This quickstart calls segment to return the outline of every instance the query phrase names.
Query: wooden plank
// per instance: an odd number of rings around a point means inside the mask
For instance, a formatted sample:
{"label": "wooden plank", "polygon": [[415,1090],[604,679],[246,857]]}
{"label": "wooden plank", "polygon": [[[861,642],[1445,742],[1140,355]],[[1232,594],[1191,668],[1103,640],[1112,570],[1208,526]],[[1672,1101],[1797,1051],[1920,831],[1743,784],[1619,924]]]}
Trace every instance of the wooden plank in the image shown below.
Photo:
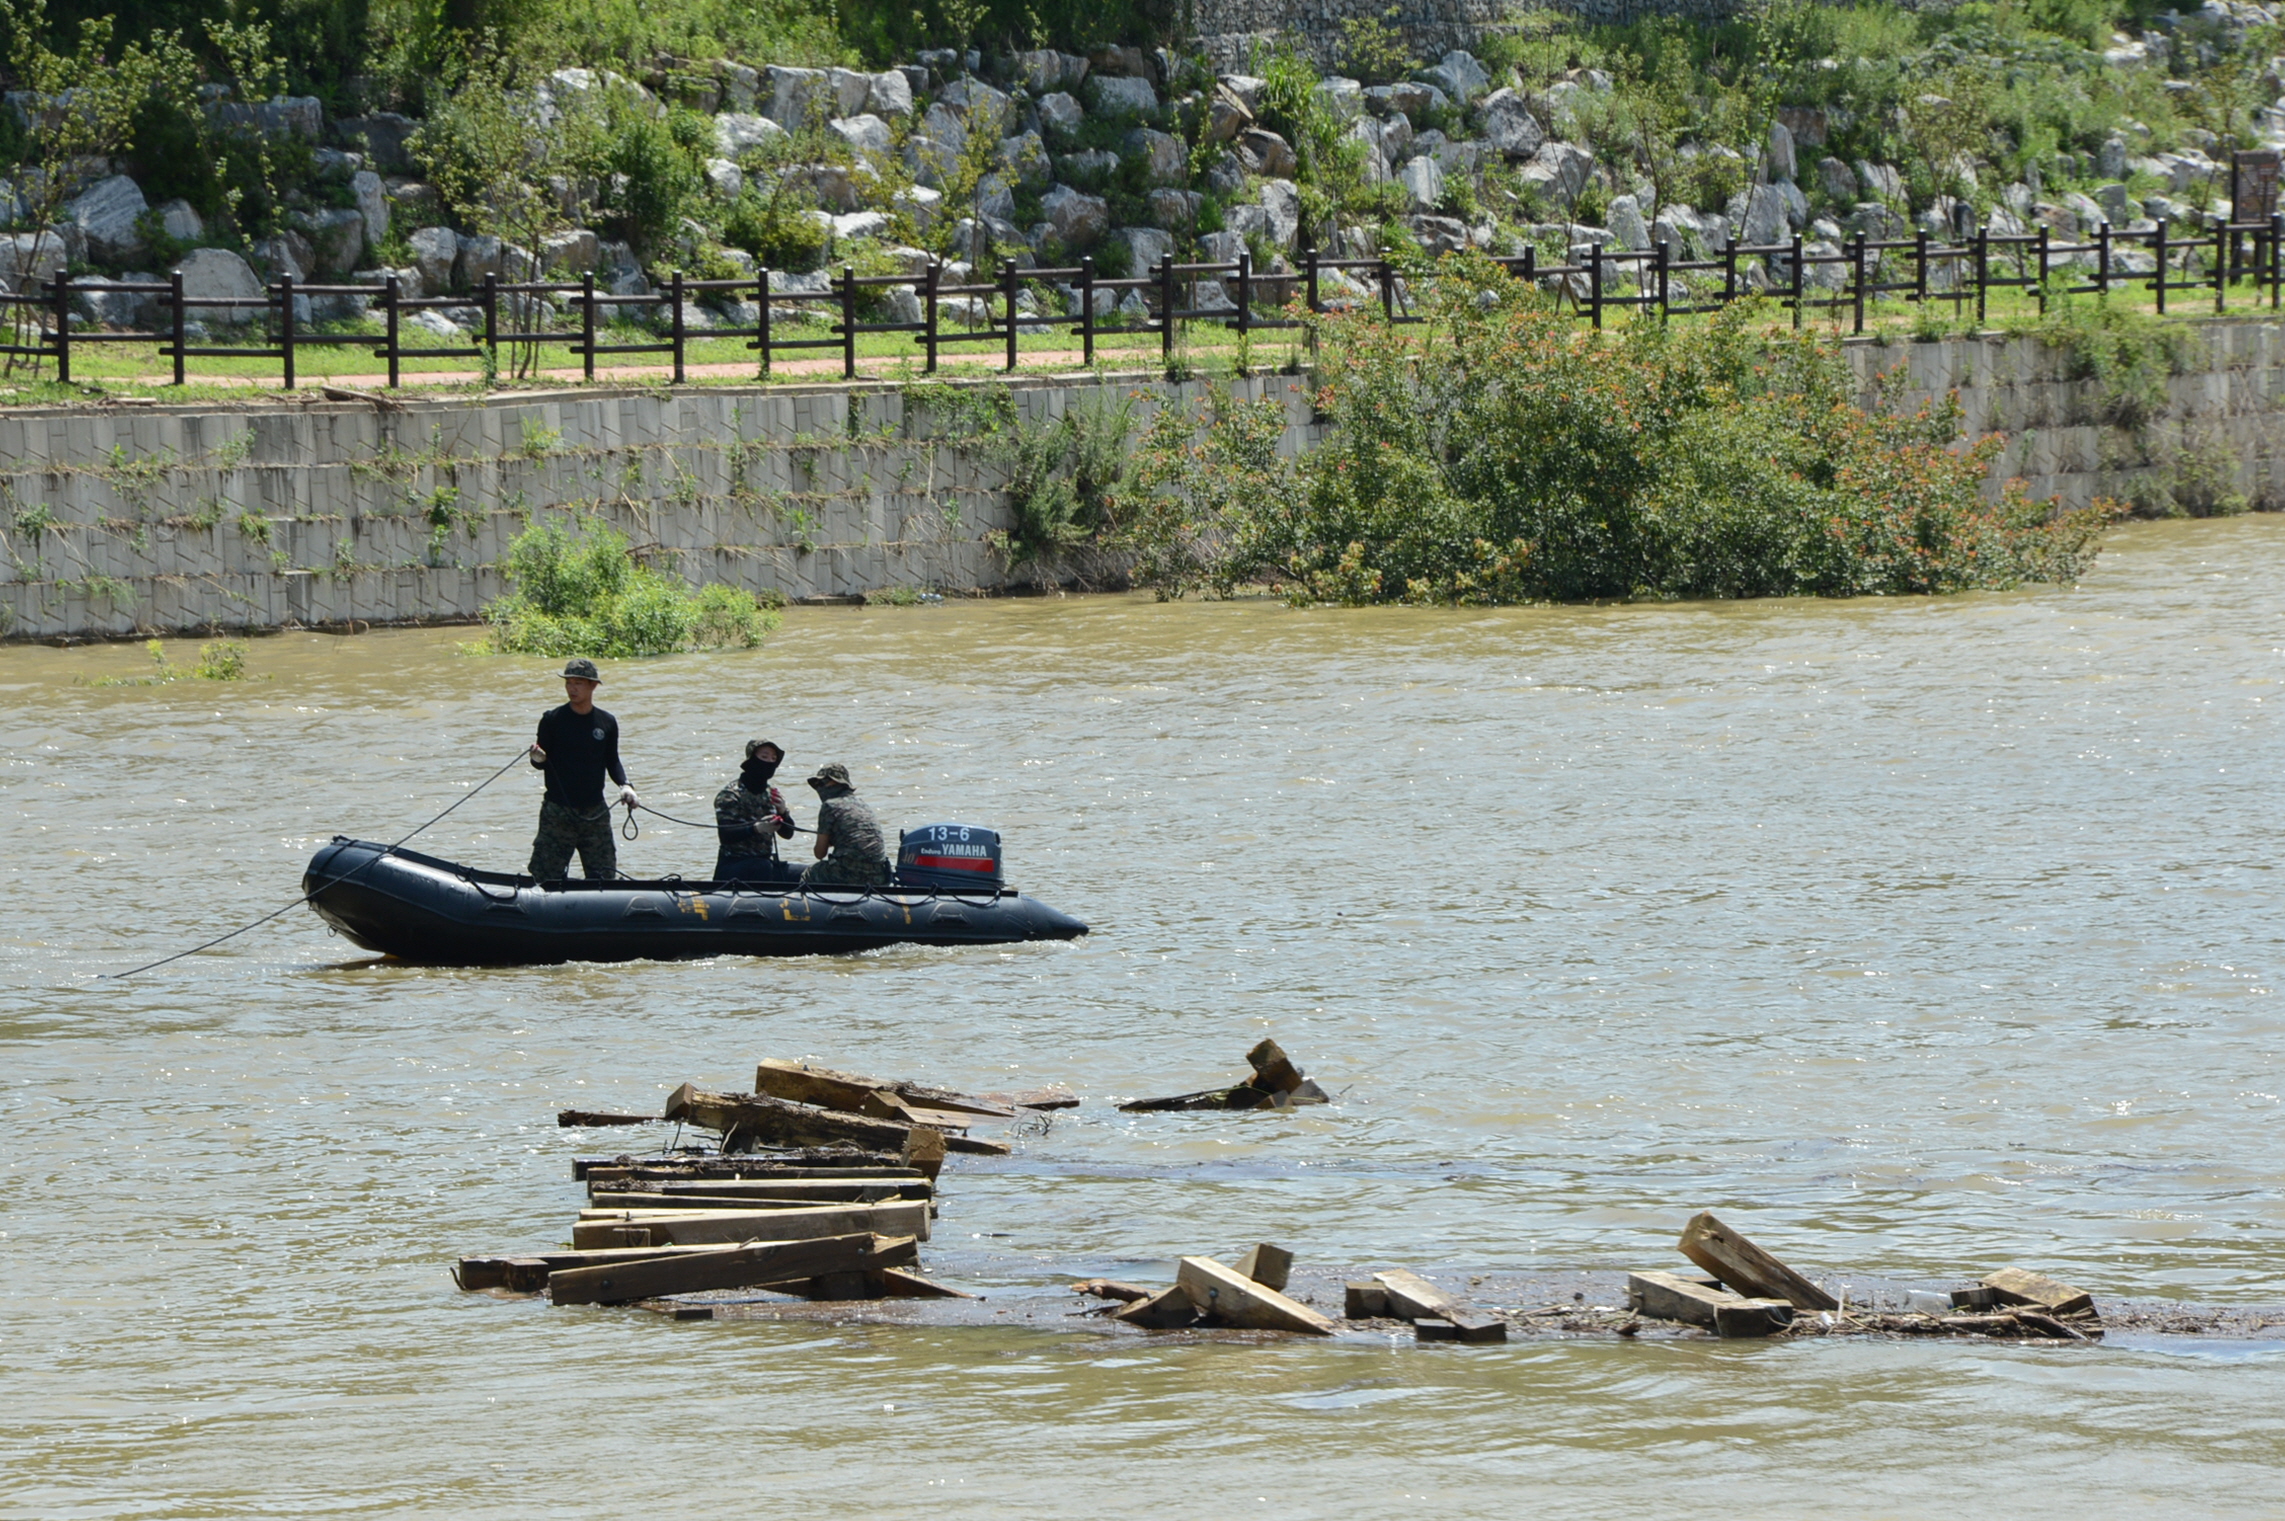
{"label": "wooden plank", "polygon": [[1080,1099],[1067,1088],[1056,1086],[1012,1092],[997,1092],[975,1095],[981,1101],[1016,1109],[1057,1110],[1079,1107]]}
{"label": "wooden plank", "polygon": [[1791,1326],[1797,1312],[1789,1301],[1778,1298],[1751,1298],[1718,1305],[1715,1310],[1714,1329],[1719,1336],[1726,1338],[1759,1338],[1776,1334]]}
{"label": "wooden plank", "polygon": [[668,1178],[854,1178],[910,1175],[896,1153],[840,1149],[708,1155],[586,1157],[573,1160],[574,1179],[620,1175]]}
{"label": "wooden plank", "polygon": [[951,1111],[921,1107],[894,1093],[873,1092],[868,1094],[860,1107],[860,1112],[878,1118],[886,1119],[913,1126],[926,1126],[951,1134],[964,1134],[973,1116]]}
{"label": "wooden plank", "polygon": [[838,1168],[781,1168],[751,1156],[691,1158],[688,1165],[596,1165],[583,1174],[591,1188],[630,1185],[652,1188],[729,1185],[742,1189],[769,1187],[814,1187],[819,1189],[870,1184],[925,1182],[915,1169],[905,1166],[896,1155],[885,1155],[881,1166]]}
{"label": "wooden plank", "polygon": [[1376,1282],[1349,1282],[1344,1285],[1345,1293],[1344,1317],[1350,1319],[1388,1318],[1390,1314],[1388,1293],[1385,1287]]}
{"label": "wooden plank", "polygon": [[1179,1329],[1193,1324],[1198,1318],[1197,1308],[1184,1288],[1178,1284],[1125,1304],[1109,1318],[1147,1329]]}
{"label": "wooden plank", "polygon": [[648,1229],[652,1245],[730,1244],[756,1240],[783,1241],[865,1232],[887,1235],[912,1235],[926,1240],[929,1233],[928,1205],[914,1200],[860,1206],[820,1206],[768,1211],[618,1212],[580,1219],[573,1229],[572,1245],[576,1248],[618,1245],[610,1233],[627,1228]]}
{"label": "wooden plank", "polygon": [[[664,1115],[722,1133],[726,1151],[739,1141],[810,1147],[840,1142],[902,1153],[912,1126],[754,1094],[741,1095],[706,1092],[686,1083],[670,1095]],[[981,1155],[1008,1155],[1011,1148],[1004,1144],[963,1136],[945,1136],[947,1151]]]}
{"label": "wooden plank", "polygon": [[1406,1270],[1392,1270],[1374,1274],[1374,1281],[1382,1286],[1388,1302],[1388,1314],[1394,1318],[1409,1319],[1444,1316],[1447,1311],[1457,1307],[1457,1302],[1423,1278]]}
{"label": "wooden plank", "polygon": [[909,1130],[902,1155],[905,1162],[914,1170],[933,1184],[940,1174],[946,1155],[947,1139],[944,1133],[927,1127],[916,1127]]}
{"label": "wooden plank", "polygon": [[1442,1317],[1423,1317],[1414,1322],[1417,1341],[1450,1341],[1470,1343],[1486,1343],[1505,1342],[1508,1338],[1508,1323],[1500,1317],[1472,1309],[1456,1309]]}
{"label": "wooden plank", "polygon": [[980,1297],[952,1288],[903,1269],[887,1268],[879,1272],[887,1297],[904,1298],[931,1298],[976,1299]]}
{"label": "wooden plank", "polygon": [[1784,1299],[1801,1309],[1828,1310],[1840,1308],[1837,1300],[1766,1251],[1722,1223],[1709,1212],[1702,1212],[1688,1223],[1679,1243],[1682,1254],[1731,1288],[1746,1296]]}
{"label": "wooden plank", "polygon": [[625,1211],[666,1210],[684,1212],[707,1210],[744,1210],[755,1211],[839,1205],[859,1205],[880,1202],[928,1202],[927,1198],[909,1199],[894,1193],[875,1193],[870,1196],[809,1196],[784,1198],[762,1195],[680,1193],[613,1193],[592,1194],[587,1209],[591,1211]]}
{"label": "wooden plank", "polygon": [[461,1258],[455,1268],[455,1279],[464,1290],[501,1289],[533,1294],[545,1288],[549,1275],[556,1269],[645,1260],[716,1248],[670,1246],[664,1247],[537,1252],[503,1256]]}
{"label": "wooden plank", "polygon": [[2045,1275],[2010,1266],[1987,1276],[1980,1283],[2002,1305],[2034,1305],[2055,1315],[2079,1315],[2094,1311],[2092,1295]]}
{"label": "wooden plank", "polygon": [[1014,1107],[982,1098],[902,1080],[882,1080],[786,1060],[764,1059],[757,1067],[754,1092],[849,1112],[870,1112],[863,1108],[867,1096],[886,1092],[920,1107],[1005,1119],[1014,1117]]}
{"label": "wooden plank", "polygon": [[1097,1278],[1078,1282],[1073,1285],[1073,1291],[1079,1295],[1131,1303],[1136,1300],[1149,1297],[1154,1292],[1142,1287],[1108,1279]]}
{"label": "wooden plank", "polygon": [[793,1203],[866,1203],[895,1198],[924,1199],[933,1197],[934,1187],[925,1179],[916,1176],[905,1178],[860,1179],[847,1181],[827,1180],[752,1181],[717,1179],[589,1180],[590,1201],[623,1196],[744,1200],[772,1200]]}
{"label": "wooden plank", "polygon": [[1629,1308],[1642,1316],[1712,1327],[1720,1306],[1744,1302],[1743,1297],[1721,1288],[1710,1288],[1691,1279],[1659,1270],[1628,1274],[1627,1293]]}
{"label": "wooden plank", "polygon": [[820,1273],[864,1269],[912,1247],[910,1240],[888,1242],[866,1231],[804,1240],[751,1244],[648,1260],[558,1271],[550,1275],[549,1294],[556,1305],[621,1303],[676,1294],[751,1287],[811,1277]]}
{"label": "wooden plank", "polygon": [[628,1126],[661,1123],[659,1116],[585,1111],[567,1109],[558,1112],[557,1121],[560,1128]]}
{"label": "wooden plank", "polygon": [[1180,1258],[1177,1282],[1203,1316],[1240,1328],[1289,1331],[1302,1334],[1331,1335],[1335,1329],[1331,1319],[1275,1290],[1260,1285],[1211,1258],[1193,1256]]}
{"label": "wooden plank", "polygon": [[1251,1086],[1273,1093],[1287,1093],[1298,1087],[1305,1078],[1275,1040],[1265,1038],[1247,1053],[1247,1060],[1255,1073]]}
{"label": "wooden plank", "polygon": [[1288,1284],[1294,1255],[1289,1251],[1269,1243],[1260,1243],[1247,1251],[1238,1262],[1236,1270],[1245,1277],[1270,1289],[1283,1291]]}

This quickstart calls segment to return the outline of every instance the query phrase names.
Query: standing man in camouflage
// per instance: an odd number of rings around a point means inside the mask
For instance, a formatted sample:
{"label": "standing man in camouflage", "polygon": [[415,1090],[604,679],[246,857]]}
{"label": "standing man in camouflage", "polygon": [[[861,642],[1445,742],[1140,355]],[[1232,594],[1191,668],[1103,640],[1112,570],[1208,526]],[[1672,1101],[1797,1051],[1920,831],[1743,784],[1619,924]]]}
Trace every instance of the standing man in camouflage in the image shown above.
{"label": "standing man in camouflage", "polygon": [[781,794],[769,781],[783,760],[783,749],[768,740],[751,740],[747,745],[739,779],[719,791],[714,801],[719,841],[714,880],[787,881],[797,874],[776,859],[776,840],[792,838],[797,828]]}
{"label": "standing man in camouflage", "polygon": [[835,762],[822,767],[807,782],[821,798],[814,852],[817,861],[802,872],[802,886],[885,886],[893,877],[879,825],[869,807],[855,796],[847,767]]}
{"label": "standing man in camouflage", "polygon": [[538,723],[537,740],[530,748],[530,764],[545,775],[545,792],[527,874],[541,881],[563,880],[575,849],[588,881],[616,877],[616,851],[603,784],[606,775],[619,786],[618,801],[632,811],[638,801],[618,754],[619,725],[611,714],[594,706],[593,697],[601,678],[593,660],[578,657],[567,662],[563,674],[567,703],[546,712]]}

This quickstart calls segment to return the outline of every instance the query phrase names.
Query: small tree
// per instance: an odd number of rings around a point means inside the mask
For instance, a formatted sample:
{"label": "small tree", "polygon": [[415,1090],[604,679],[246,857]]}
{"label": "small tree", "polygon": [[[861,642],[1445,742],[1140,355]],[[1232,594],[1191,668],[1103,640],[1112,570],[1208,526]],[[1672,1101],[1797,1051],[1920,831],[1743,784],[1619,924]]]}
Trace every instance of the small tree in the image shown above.
{"label": "small tree", "polygon": [[[540,250],[546,238],[579,225],[604,144],[603,113],[585,90],[543,98],[538,90],[521,85],[515,67],[489,39],[456,67],[454,87],[408,144],[445,200],[468,227],[522,250],[529,263],[506,271],[512,281],[535,278]],[[509,301],[508,314],[517,331],[535,331],[542,308],[538,297],[525,295]],[[514,374],[524,377],[537,366],[538,343],[531,340],[512,349]]]}
{"label": "small tree", "polygon": [[[23,171],[17,175],[18,216],[39,236],[41,244],[75,188],[75,167],[81,159],[102,159],[127,152],[133,145],[137,114],[154,95],[189,96],[195,68],[177,33],[156,34],[148,45],[135,41],[113,50],[111,17],[92,17],[81,22],[75,49],[60,53],[49,47],[45,0],[0,0],[0,14],[11,34],[9,65],[20,88],[30,96],[23,109]],[[14,345],[30,346],[41,328],[41,317],[33,307],[11,306]],[[37,369],[41,356],[10,355],[7,370],[14,374],[23,362]],[[26,283],[39,262],[37,252],[18,280]]]}

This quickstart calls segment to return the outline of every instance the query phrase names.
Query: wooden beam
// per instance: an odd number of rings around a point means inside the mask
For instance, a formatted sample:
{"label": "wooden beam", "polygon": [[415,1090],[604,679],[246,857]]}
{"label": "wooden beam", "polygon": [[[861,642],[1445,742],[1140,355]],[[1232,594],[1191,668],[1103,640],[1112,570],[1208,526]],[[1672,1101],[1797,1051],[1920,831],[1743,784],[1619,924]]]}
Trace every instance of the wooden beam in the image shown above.
{"label": "wooden beam", "polygon": [[1709,1212],[1702,1212],[1688,1223],[1679,1243],[1681,1253],[1731,1288],[1746,1296],[1784,1299],[1801,1309],[1830,1310],[1839,1308],[1839,1301],[1753,1242],[1727,1227]]}
{"label": "wooden beam", "polygon": [[885,1239],[867,1232],[802,1240],[751,1244],[648,1260],[559,1271],[549,1277],[549,1294],[556,1305],[621,1303],[685,1293],[753,1287],[813,1277],[821,1273],[867,1269],[910,1260],[914,1245],[910,1238]]}
{"label": "wooden beam", "polygon": [[1333,1321],[1316,1311],[1247,1278],[1211,1258],[1192,1256],[1180,1259],[1177,1281],[1201,1315],[1241,1328],[1288,1331],[1302,1334],[1331,1335],[1334,1331]]}
{"label": "wooden beam", "polygon": [[1114,1280],[1096,1278],[1081,1281],[1073,1285],[1073,1292],[1080,1295],[1129,1303],[1151,1296],[1152,1290]]}
{"label": "wooden beam", "polygon": [[783,1166],[763,1156],[747,1155],[690,1157],[641,1161],[591,1159],[575,1176],[594,1185],[609,1183],[804,1183],[829,1184],[914,1180],[920,1176],[915,1169],[903,1165],[896,1153],[852,1153],[872,1158],[876,1165],[839,1167]]}
{"label": "wooden beam", "polygon": [[602,1265],[677,1255],[711,1248],[671,1246],[660,1248],[614,1249],[538,1252],[501,1256],[478,1256],[459,1259],[453,1276],[464,1290],[505,1289],[513,1292],[536,1293],[543,1289],[551,1272],[561,1268]]}
{"label": "wooden beam", "polygon": [[1790,1327],[1797,1313],[1796,1308],[1787,1300],[1775,1298],[1754,1298],[1717,1306],[1713,1326],[1719,1336],[1726,1338],[1759,1338],[1774,1335]]}
{"label": "wooden beam", "polygon": [[889,1268],[880,1270],[879,1274],[886,1292],[884,1297],[905,1298],[933,1298],[976,1299],[980,1297],[950,1287],[902,1269]]}
{"label": "wooden beam", "polygon": [[[726,1150],[738,1141],[809,1147],[843,1143],[901,1153],[913,1127],[756,1094],[723,1094],[699,1090],[687,1082],[670,1095],[664,1115],[722,1133]],[[1008,1155],[1008,1145],[963,1136],[945,1136],[948,1151],[982,1155]]]}
{"label": "wooden beam", "polygon": [[2094,1312],[2094,1302],[2091,1295],[2045,1275],[2018,1268],[2009,1267],[1986,1276],[1981,1283],[1998,1303],[2005,1305],[2033,1305],[2059,1316],[2081,1315]]}
{"label": "wooden beam", "polygon": [[947,1150],[947,1138],[944,1133],[927,1127],[916,1127],[908,1130],[902,1157],[910,1168],[933,1184],[939,1178]]}
{"label": "wooden beam", "polygon": [[1469,1343],[1486,1343],[1505,1342],[1508,1338],[1508,1323],[1498,1316],[1472,1309],[1456,1308],[1441,1317],[1423,1317],[1414,1322],[1417,1341],[1453,1341]]}
{"label": "wooden beam", "polygon": [[892,1191],[879,1191],[866,1195],[809,1195],[787,1198],[768,1195],[679,1192],[664,1193],[636,1192],[601,1192],[590,1195],[588,1211],[629,1210],[666,1210],[684,1212],[704,1210],[748,1210],[755,1211],[839,1205],[860,1205],[881,1202],[928,1202],[928,1195],[915,1199]]}
{"label": "wooden beam", "polygon": [[1447,1311],[1458,1307],[1457,1302],[1423,1278],[1407,1270],[1392,1270],[1374,1274],[1374,1279],[1385,1291],[1389,1316],[1404,1319],[1444,1316]]}
{"label": "wooden beam", "polygon": [[881,1080],[785,1060],[765,1059],[757,1067],[754,1092],[849,1112],[862,1112],[867,1095],[889,1092],[919,1107],[961,1112],[969,1115],[1007,1119],[1013,1117],[1015,1107],[960,1093],[901,1080]]}
{"label": "wooden beam", "polygon": [[1179,1329],[1197,1322],[1198,1311],[1186,1290],[1178,1284],[1125,1304],[1111,1315],[1111,1319],[1148,1329]]}
{"label": "wooden beam", "polygon": [[995,1092],[976,1095],[981,1101],[1017,1109],[1056,1110],[1079,1107],[1080,1099],[1067,1088],[1056,1086],[1010,1092]]}
{"label": "wooden beam", "polygon": [[1349,1282],[1344,1285],[1345,1293],[1344,1318],[1352,1319],[1388,1318],[1390,1314],[1388,1291],[1378,1282]]}
{"label": "wooden beam", "polygon": [[909,1235],[925,1240],[929,1233],[929,1205],[915,1200],[871,1205],[802,1207],[768,1211],[639,1212],[617,1211],[582,1216],[573,1229],[572,1245],[576,1248],[618,1245],[610,1233],[619,1229],[647,1228],[652,1245],[726,1244],[757,1240],[784,1241],[865,1232],[892,1236]]}
{"label": "wooden beam", "polygon": [[1245,1277],[1270,1289],[1283,1291],[1287,1285],[1293,1260],[1292,1252],[1269,1243],[1260,1243],[1247,1251],[1238,1262],[1236,1270]]}
{"label": "wooden beam", "polygon": [[948,1135],[965,1133],[973,1116],[965,1113],[921,1107],[892,1092],[873,1092],[867,1094],[860,1107],[860,1113],[912,1126],[924,1126],[944,1132]]}
{"label": "wooden beam", "polygon": [[1744,1303],[1743,1297],[1722,1288],[1710,1288],[1680,1275],[1659,1271],[1630,1273],[1627,1278],[1627,1304],[1635,1313],[1655,1318],[1712,1327],[1721,1306]]}
{"label": "wooden beam", "polygon": [[626,1179],[589,1179],[590,1200],[598,1202],[607,1197],[632,1196],[825,1203],[841,1202],[864,1203],[900,1198],[924,1199],[934,1197],[933,1185],[917,1176],[902,1178],[840,1180]]}
{"label": "wooden beam", "polygon": [[661,1123],[658,1116],[586,1111],[567,1109],[558,1112],[557,1121],[560,1128],[624,1126]]}

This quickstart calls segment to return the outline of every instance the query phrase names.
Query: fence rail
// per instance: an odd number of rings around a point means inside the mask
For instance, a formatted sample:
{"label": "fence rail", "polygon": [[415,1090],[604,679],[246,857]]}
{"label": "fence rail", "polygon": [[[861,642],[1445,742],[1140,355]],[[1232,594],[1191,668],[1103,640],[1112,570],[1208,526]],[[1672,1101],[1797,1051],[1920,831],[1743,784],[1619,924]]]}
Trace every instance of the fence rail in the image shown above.
{"label": "fence rail", "polygon": [[[398,387],[404,360],[483,359],[505,347],[560,348],[593,380],[598,356],[666,355],[676,383],[684,382],[690,346],[700,340],[742,340],[765,378],[779,357],[838,351],[844,377],[856,378],[860,337],[909,334],[933,374],[944,351],[973,343],[1001,347],[1006,370],[1020,367],[1020,338],[1070,330],[1089,365],[1105,335],[1155,335],[1170,366],[1184,326],[1200,324],[1246,334],[1298,327],[1293,305],[1316,314],[1376,303],[1390,323],[1420,322],[1406,271],[1387,259],[1325,258],[1310,250],[1293,270],[1265,274],[1244,253],[1232,262],[1177,263],[1169,256],[1143,276],[1102,277],[1089,257],[1072,267],[1022,269],[1004,262],[991,283],[945,284],[946,266],[933,262],[919,275],[859,275],[848,265],[823,289],[773,290],[769,271],[741,280],[688,280],[678,272],[647,294],[598,293],[592,274],[575,282],[504,282],[492,274],[466,296],[407,297],[394,276],[378,287],[275,281],[258,296],[190,296],[179,273],[160,283],[90,280],[59,273],[38,293],[0,292],[0,310],[12,315],[0,354],[55,360],[57,379],[70,382],[74,354],[85,345],[154,343],[181,386],[194,359],[277,360],[283,388],[297,387],[297,354],[308,347],[367,348]],[[1836,252],[1813,252],[1799,235],[1775,245],[1728,245],[1714,258],[1678,259],[1668,242],[1644,251],[1587,245],[1564,263],[1541,263],[1535,251],[1492,260],[1518,280],[1558,291],[1573,313],[1599,330],[1614,311],[1666,318],[1708,312],[1755,292],[1771,296],[1800,326],[1814,309],[1862,334],[1869,306],[1889,297],[1925,307],[1949,302],[1956,320],[1984,321],[1992,291],[2024,291],[2044,312],[2049,294],[2147,293],[2164,315],[2171,297],[2210,292],[2214,313],[2227,312],[2232,287],[2251,284],[2251,305],[2279,309],[2285,285],[2285,214],[2257,223],[2220,223],[2185,237],[2160,220],[2152,230],[2119,232],[2104,223],[2089,241],[2057,241],[2049,231],[1955,241],[1851,239]],[[144,296],[167,314],[164,331],[107,331],[88,326],[73,310],[76,297]],[[319,299],[369,301],[381,313],[381,333],[307,332],[299,303]],[[407,317],[474,308],[481,328],[464,342],[407,345]],[[191,322],[218,310],[231,326],[260,327],[260,341],[192,343]],[[1041,282],[1072,287],[1077,312],[1058,315],[1022,310],[1025,286]],[[880,294],[909,285],[921,305],[919,321],[868,320]],[[691,302],[751,303],[753,321],[690,327]],[[647,313],[654,338],[610,341],[608,313]],[[1138,322],[1107,324],[1097,306],[1139,295],[1146,315]],[[826,337],[786,335],[787,320],[813,312],[825,318]],[[547,321],[568,314],[577,326]]]}

